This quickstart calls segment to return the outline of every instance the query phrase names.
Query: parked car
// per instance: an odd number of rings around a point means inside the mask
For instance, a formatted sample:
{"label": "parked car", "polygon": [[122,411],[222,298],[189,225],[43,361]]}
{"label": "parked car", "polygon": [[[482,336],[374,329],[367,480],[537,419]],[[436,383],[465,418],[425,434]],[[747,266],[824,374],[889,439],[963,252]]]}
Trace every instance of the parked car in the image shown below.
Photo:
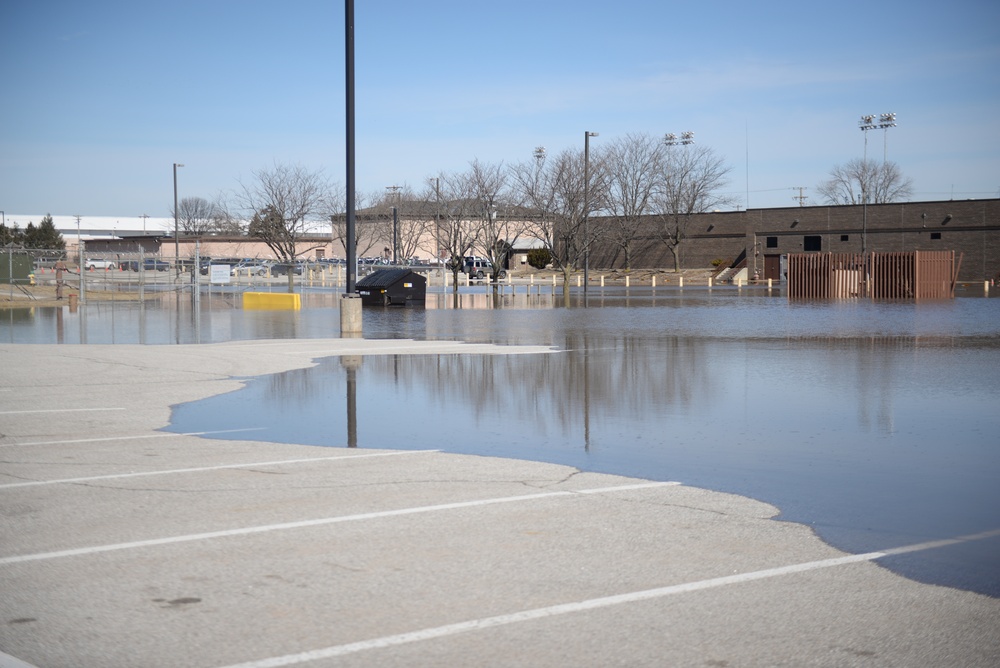
{"label": "parked car", "polygon": [[[494,269],[493,264],[487,260],[476,259],[467,261],[463,269],[469,276],[478,279],[492,277]],[[506,278],[507,272],[503,269],[498,269],[496,277],[498,280]]]}
{"label": "parked car", "polygon": [[267,275],[272,261],[252,258],[246,259],[231,268],[231,275],[246,274],[248,275],[263,276]]}
{"label": "parked car", "polygon": [[100,269],[109,270],[118,268],[118,261],[111,259],[106,259],[93,258],[89,259],[86,259],[84,263],[84,267],[89,270],[95,270]]}
{"label": "parked car", "polygon": [[[142,268],[146,271],[166,271],[170,270],[171,266],[169,262],[156,258],[144,258],[142,262]],[[130,260],[119,263],[121,270],[138,271],[140,264],[138,260]]]}
{"label": "parked car", "polygon": [[56,264],[60,262],[65,262],[65,258],[55,257],[40,257],[34,259],[34,267],[37,269],[50,269],[55,268]]}

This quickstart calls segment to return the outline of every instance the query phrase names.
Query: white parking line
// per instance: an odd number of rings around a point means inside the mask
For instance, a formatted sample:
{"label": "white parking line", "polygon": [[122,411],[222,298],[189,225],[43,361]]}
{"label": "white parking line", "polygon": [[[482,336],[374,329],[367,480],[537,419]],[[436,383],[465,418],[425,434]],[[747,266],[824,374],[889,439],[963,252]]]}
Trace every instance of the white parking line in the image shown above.
{"label": "white parking line", "polygon": [[603,493],[680,485],[676,482],[653,482],[631,485],[625,485],[570,491],[556,491],[508,497],[503,497],[406,508],[267,525],[256,526],[155,539],[80,548],[0,558],[0,565],[47,560],[56,558],[87,555],[106,552],[236,536],[312,527],[347,522],[359,521],[482,506],[572,495]]}
{"label": "white parking line", "polygon": [[198,436],[216,434],[261,431],[265,427],[247,428],[209,431],[180,433],[160,432],[152,434],[148,434],[112,437],[104,437],[81,439],[48,441],[42,442],[32,442],[0,444],[0,448],[11,447],[89,443],[160,438],[165,438],[187,436]]}
{"label": "white parking line", "polygon": [[22,487],[71,483],[89,482],[93,481],[185,473],[191,473],[229,469],[237,469],[266,466],[276,466],[302,463],[377,457],[440,452],[440,450],[418,450],[414,451],[398,451],[314,458],[309,458],[256,462],[176,469],[125,473],[73,478],[23,482],[0,484],[0,489],[5,489]]}
{"label": "white parking line", "polygon": [[417,642],[523,622],[636,602],[787,575],[830,568],[848,564],[873,561],[885,556],[922,550],[1000,535],[1000,529],[973,535],[912,545],[886,550],[813,561],[727,576],[550,606],[430,628],[276,657],[230,665],[222,668],[275,668],[348,655],[371,650]]}
{"label": "white parking line", "polygon": [[118,411],[127,410],[123,407],[106,407],[104,408],[74,408],[52,409],[38,409],[30,410],[8,411],[0,411],[0,415],[38,414],[43,413],[87,412],[108,411]]}

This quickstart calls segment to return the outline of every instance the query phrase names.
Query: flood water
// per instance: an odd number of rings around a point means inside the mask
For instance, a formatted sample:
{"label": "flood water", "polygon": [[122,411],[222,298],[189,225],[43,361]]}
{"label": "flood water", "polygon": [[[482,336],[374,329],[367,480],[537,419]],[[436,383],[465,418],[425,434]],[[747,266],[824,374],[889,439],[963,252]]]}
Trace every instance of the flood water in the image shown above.
{"label": "flood water", "polygon": [[[243,390],[174,408],[171,430],[180,432],[256,428],[253,439],[336,447],[427,449],[554,462],[594,471],[665,480],[754,497],[779,507],[779,519],[807,524],[831,545],[855,553],[1000,530],[1000,299],[966,299],[921,303],[824,302],[794,303],[762,292],[696,289],[646,290],[592,293],[585,309],[575,293],[568,307],[551,295],[489,295],[472,289],[454,309],[449,296],[437,295],[422,309],[364,309],[364,338],[405,338],[550,345],[552,354],[513,356],[371,356],[324,360],[317,367],[250,379]],[[220,295],[197,305],[168,298],[152,306],[89,304],[83,313],[34,312],[0,322],[0,341],[180,344],[250,338],[327,337],[340,335],[336,296],[315,294],[300,312],[243,312],[235,296]],[[1000,536],[878,560],[880,564],[913,579],[1000,596]]]}

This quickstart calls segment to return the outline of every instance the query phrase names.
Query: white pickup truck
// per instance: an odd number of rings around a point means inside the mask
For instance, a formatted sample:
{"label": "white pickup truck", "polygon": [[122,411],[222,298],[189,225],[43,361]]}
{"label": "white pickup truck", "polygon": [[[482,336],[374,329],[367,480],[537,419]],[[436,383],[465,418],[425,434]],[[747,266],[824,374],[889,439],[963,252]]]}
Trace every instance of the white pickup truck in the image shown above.
{"label": "white pickup truck", "polygon": [[114,260],[95,258],[85,260],[84,267],[88,270],[94,270],[98,269],[111,270],[118,268],[118,262]]}

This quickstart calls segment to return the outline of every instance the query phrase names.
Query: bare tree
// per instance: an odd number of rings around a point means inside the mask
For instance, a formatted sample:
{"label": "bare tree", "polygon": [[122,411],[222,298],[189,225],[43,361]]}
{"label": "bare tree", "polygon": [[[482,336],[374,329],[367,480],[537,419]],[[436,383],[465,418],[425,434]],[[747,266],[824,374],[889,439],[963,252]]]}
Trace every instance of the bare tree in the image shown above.
{"label": "bare tree", "polygon": [[510,172],[501,164],[485,164],[474,159],[466,176],[469,194],[473,200],[469,208],[474,217],[470,222],[474,229],[474,248],[494,266],[490,278],[496,291],[496,282],[502,270],[506,270],[510,251],[525,229],[524,215],[514,205],[510,190]]}
{"label": "bare tree", "polygon": [[553,265],[563,272],[564,293],[568,291],[571,274],[581,263],[589,246],[600,234],[600,230],[592,225],[588,237],[585,222],[588,215],[599,209],[604,197],[607,170],[601,157],[592,158],[589,173],[591,181],[586,206],[584,200],[584,152],[566,149],[551,159],[542,152],[537,152],[533,162],[519,164],[512,169],[514,187],[524,204],[537,212],[540,218],[537,229],[543,244],[551,254]]}
{"label": "bare tree", "polygon": [[612,143],[604,154],[608,173],[608,182],[605,199],[605,205],[609,215],[606,235],[623,255],[625,270],[631,269],[633,246],[642,227],[643,216],[651,213],[658,187],[662,185],[658,177],[663,173],[661,164],[665,157],[666,149],[662,141],[645,134],[627,136]]}
{"label": "bare tree", "polygon": [[375,209],[378,216],[385,221],[383,226],[388,234],[389,244],[387,248],[397,262],[404,262],[417,255],[418,251],[434,252],[423,247],[427,239],[427,232],[432,228],[434,219],[432,207],[424,197],[418,197],[409,186],[394,187],[393,191],[384,193]]}
{"label": "bare tree", "polygon": [[[240,225],[229,216],[225,206],[220,202],[211,202],[201,197],[190,197],[179,200],[177,211],[177,218],[180,232],[186,235],[199,236],[212,233],[223,234],[240,234]],[[173,217],[173,207],[170,212]]]}
{"label": "bare tree", "polygon": [[831,170],[829,179],[818,186],[818,190],[828,203],[835,205],[853,205],[867,203],[877,204],[894,202],[908,198],[912,193],[912,180],[903,176],[895,162],[854,159],[843,165],[837,165]]}
{"label": "bare tree", "polygon": [[[372,202],[378,201],[382,192],[368,194],[362,193],[355,194],[355,257],[358,258],[367,257],[373,254],[373,250],[383,246],[390,233],[386,228],[385,220],[374,211],[370,210]],[[333,241],[340,243],[347,251],[347,233],[346,218],[344,213],[341,209],[331,216]],[[337,202],[346,202],[346,196],[342,190],[337,198]]]}
{"label": "bare tree", "polygon": [[[332,188],[321,172],[311,172],[300,166],[276,164],[271,168],[253,172],[254,182],[242,184],[235,196],[239,207],[247,212],[249,218],[248,235],[262,240],[282,262],[293,263],[297,258],[325,245],[326,238],[316,239],[316,235],[323,233],[332,205]],[[294,289],[294,270],[288,269],[289,292]]]}
{"label": "bare tree", "polygon": [[448,266],[453,276],[453,291],[457,298],[460,273],[464,264],[464,258],[476,245],[478,229],[469,225],[468,221],[474,216],[481,203],[475,199],[468,175],[464,174],[442,174],[434,179],[436,218],[437,218],[436,233],[440,252],[449,254]]}
{"label": "bare tree", "polygon": [[673,256],[675,272],[680,269],[680,252],[692,214],[707,212],[712,209],[733,204],[734,198],[717,192],[729,182],[727,178],[731,168],[710,147],[682,145],[666,147],[661,169],[659,187],[655,197],[656,221],[655,230],[660,240],[667,245]]}

